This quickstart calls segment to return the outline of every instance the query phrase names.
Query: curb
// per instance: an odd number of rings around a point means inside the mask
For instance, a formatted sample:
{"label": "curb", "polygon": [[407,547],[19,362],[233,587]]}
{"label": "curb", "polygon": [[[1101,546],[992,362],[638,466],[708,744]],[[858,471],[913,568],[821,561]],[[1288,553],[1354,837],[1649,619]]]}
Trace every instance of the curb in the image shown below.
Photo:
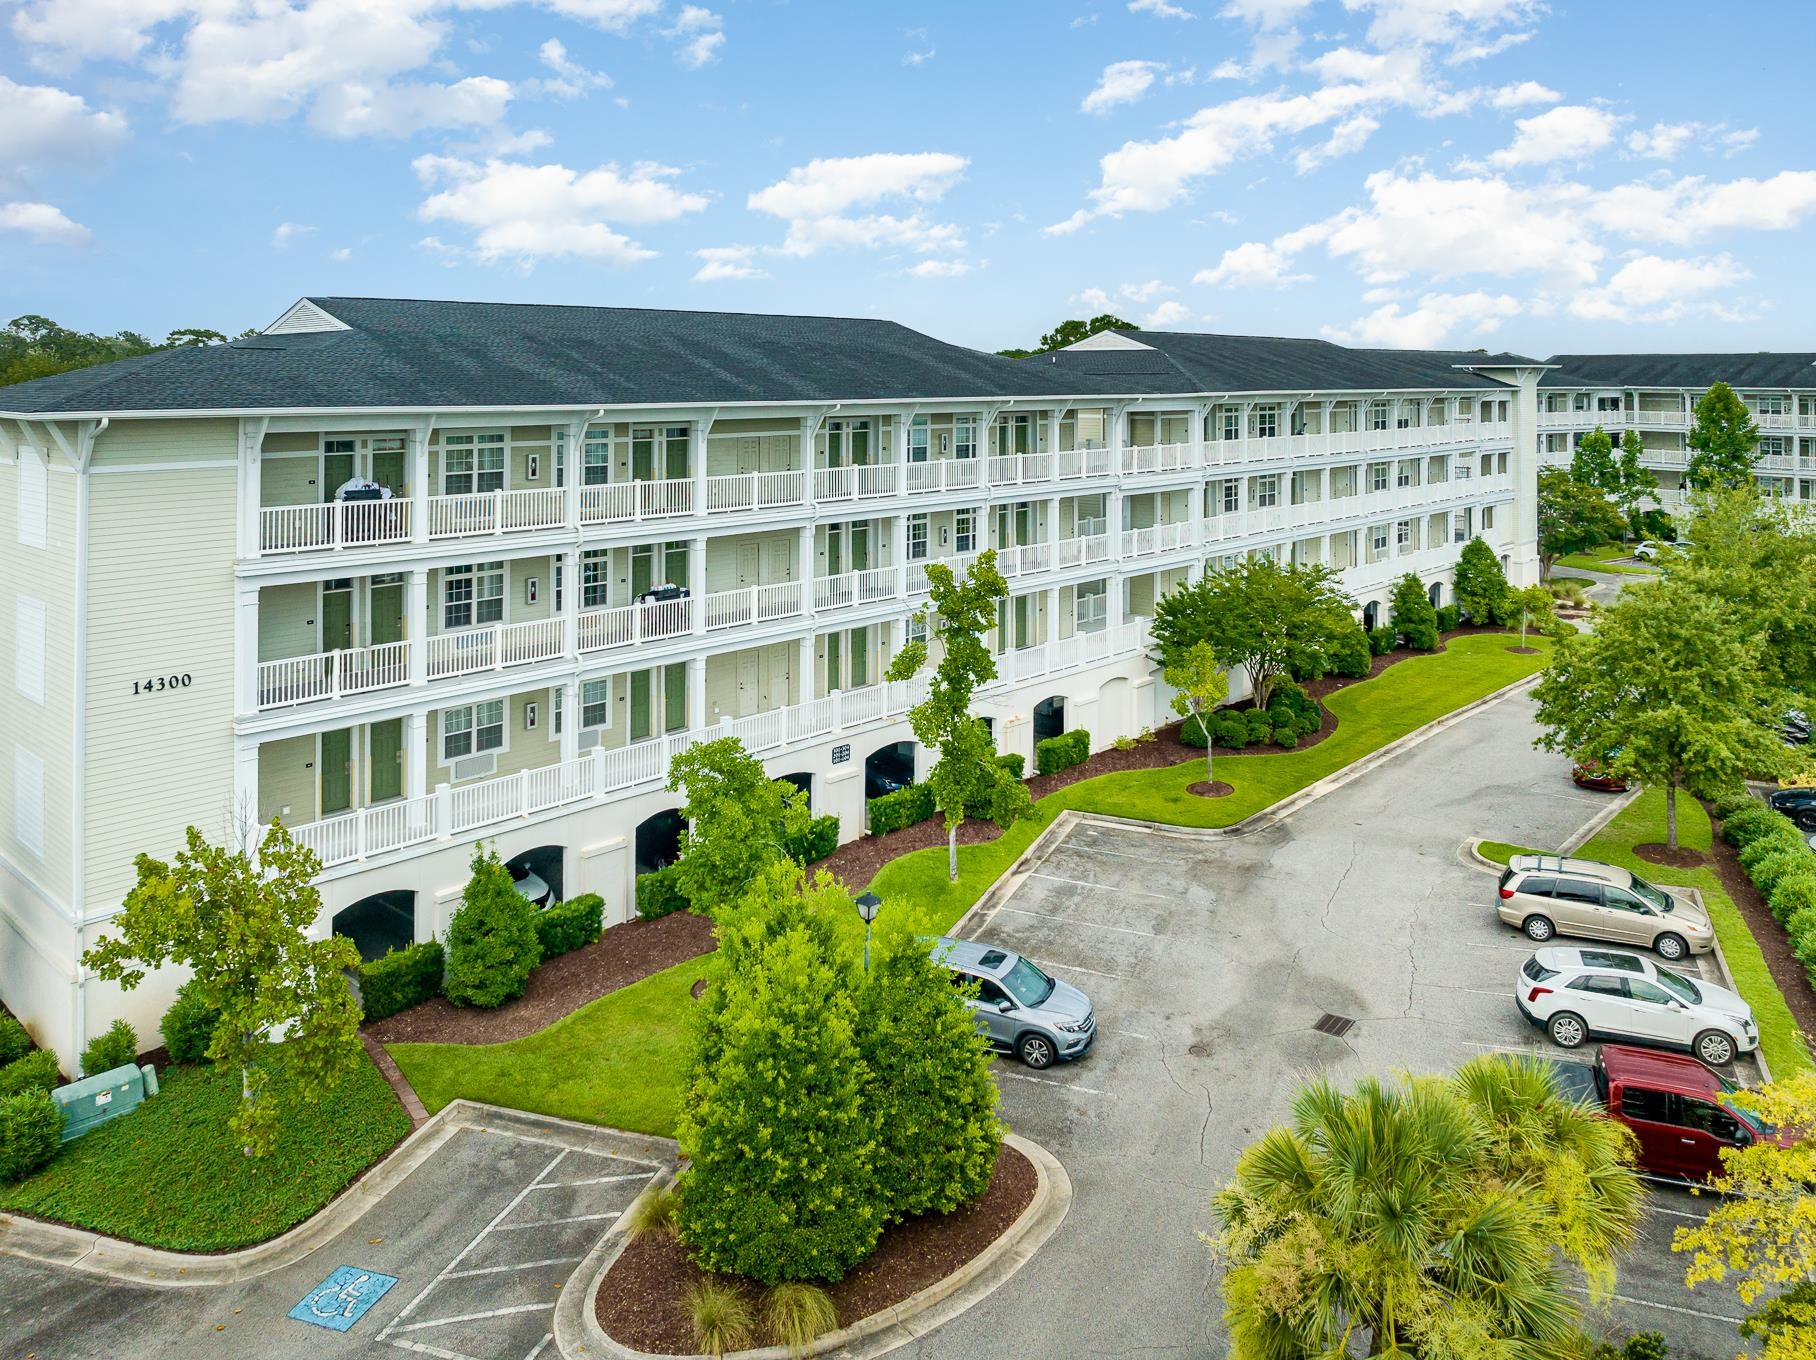
{"label": "curb", "polygon": [[12,1215],[0,1215],[0,1253],[129,1284],[179,1288],[232,1284],[264,1275],[298,1262],[345,1231],[462,1129],[501,1132],[583,1150],[609,1150],[627,1158],[661,1166],[673,1164],[672,1146],[658,1139],[456,1100],[437,1113],[315,1215],[278,1237],[251,1247],[223,1253],[188,1253],[146,1246],[80,1229]]}
{"label": "curb", "polygon": [[[737,1360],[789,1360],[793,1357],[836,1353],[844,1360],[869,1360],[910,1344],[969,1309],[1007,1282],[1050,1239],[1068,1213],[1073,1195],[1070,1179],[1059,1161],[1041,1145],[1011,1133],[1003,1141],[1029,1158],[1037,1173],[1037,1184],[1032,1201],[1002,1235],[957,1271],[895,1305],[847,1327],[828,1333],[799,1353],[780,1345],[736,1352]],[[557,1307],[554,1333],[557,1352],[568,1360],[602,1356],[617,1360],[649,1360],[649,1355],[613,1341],[598,1324],[593,1301],[607,1273],[629,1241],[616,1225],[575,1272]],[[698,1355],[661,1360],[707,1360]],[[618,1222],[628,1221],[635,1205]],[[587,1287],[573,1287],[582,1278]],[[643,1194],[654,1193],[655,1182]]]}

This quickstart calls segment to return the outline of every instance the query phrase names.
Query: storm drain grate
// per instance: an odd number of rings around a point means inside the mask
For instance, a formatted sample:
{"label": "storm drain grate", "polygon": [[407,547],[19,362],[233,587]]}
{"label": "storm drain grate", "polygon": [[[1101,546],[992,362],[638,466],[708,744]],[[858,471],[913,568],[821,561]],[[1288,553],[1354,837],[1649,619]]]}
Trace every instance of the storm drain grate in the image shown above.
{"label": "storm drain grate", "polygon": [[1341,1038],[1345,1036],[1357,1023],[1354,1019],[1324,1012],[1314,1024],[1313,1029],[1318,1032]]}

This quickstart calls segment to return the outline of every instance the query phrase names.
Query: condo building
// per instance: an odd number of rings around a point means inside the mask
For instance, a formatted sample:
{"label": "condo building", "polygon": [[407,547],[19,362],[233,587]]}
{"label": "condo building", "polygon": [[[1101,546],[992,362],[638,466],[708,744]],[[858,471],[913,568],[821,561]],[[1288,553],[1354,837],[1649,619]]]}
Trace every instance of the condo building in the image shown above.
{"label": "condo building", "polygon": [[[445,933],[477,841],[495,845],[524,893],[541,902],[597,891],[612,923],[635,915],[634,878],[675,855],[681,798],[664,787],[671,757],[694,741],[732,734],[853,838],[863,833],[867,798],[920,777],[928,762],[903,719],[920,688],[883,679],[926,598],[926,564],[964,565],[991,548],[1010,587],[992,638],[1000,674],[978,697],[1002,752],[1081,726],[1096,748],[1171,720],[1145,627],[1157,598],[1208,568],[1259,553],[1336,568],[1367,623],[1384,622],[1392,583],[1412,571],[1443,604],[1460,547],[1478,534],[1496,547],[1516,583],[1536,579],[1534,474],[1558,389],[1545,364],[1508,354],[1355,350],[1324,341],[1109,331],[1062,352],[1014,362],[867,319],[317,297],[301,300],[256,338],[164,352],[0,389],[0,635],[14,644],[0,698],[0,997],[66,1064],[117,1016],[150,1036],[181,978],[156,975],[131,994],[86,976],[79,960],[120,907],[140,852],[168,859],[192,824],[211,839],[248,845],[278,818],[321,857],[319,931],[349,934],[365,953]],[[1650,411],[1650,380],[1620,398]]]}
{"label": "condo building", "polygon": [[1542,462],[1567,465],[1583,435],[1600,426],[1618,446],[1627,430],[1635,430],[1645,445],[1641,463],[1659,478],[1658,501],[1662,509],[1679,514],[1685,507],[1684,472],[1693,453],[1687,443],[1696,404],[1715,382],[1727,382],[1744,403],[1761,433],[1754,474],[1763,491],[1788,500],[1816,501],[1816,353],[1553,355],[1540,382]]}

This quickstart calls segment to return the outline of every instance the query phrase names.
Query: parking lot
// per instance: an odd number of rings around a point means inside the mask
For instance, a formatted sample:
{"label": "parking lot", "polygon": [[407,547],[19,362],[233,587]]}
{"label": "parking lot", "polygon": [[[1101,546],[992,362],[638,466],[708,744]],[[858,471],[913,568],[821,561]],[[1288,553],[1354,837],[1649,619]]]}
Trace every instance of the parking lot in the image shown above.
{"label": "parking lot", "polygon": [[[990,1336],[1068,1335],[1080,1354],[1223,1354],[1209,1259],[1196,1234],[1211,1227],[1207,1201],[1249,1141],[1287,1116],[1292,1092],[1313,1073],[1344,1084],[1364,1074],[1451,1068],[1484,1050],[1563,1054],[1514,1009],[1512,980],[1533,946],[1493,915],[1494,877],[1458,855],[1471,835],[1554,846],[1608,803],[1571,786],[1563,761],[1531,750],[1530,703],[1520,697],[1490,708],[1253,836],[1206,839],[1108,824],[1081,824],[1050,848],[1002,903],[966,933],[1018,950],[1093,997],[1100,1040],[1085,1060],[1035,1073],[1009,1061],[996,1064],[1011,1126],[1051,1147],[1070,1170],[1077,1196],[1070,1220],[1018,1283],[954,1325],[927,1353],[1010,1353]],[[1670,1233],[1707,1204],[1679,1189],[1659,1188],[1603,1321],[1622,1330],[1664,1330],[1676,1356],[1732,1357],[1740,1308],[1729,1292],[1681,1287],[1683,1259],[1669,1254]]]}

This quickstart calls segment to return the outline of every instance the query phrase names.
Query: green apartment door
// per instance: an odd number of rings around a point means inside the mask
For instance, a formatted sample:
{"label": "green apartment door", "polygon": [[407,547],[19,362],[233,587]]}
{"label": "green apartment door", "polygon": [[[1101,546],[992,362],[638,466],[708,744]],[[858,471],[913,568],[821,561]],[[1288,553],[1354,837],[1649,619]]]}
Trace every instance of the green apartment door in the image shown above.
{"label": "green apartment door", "polygon": [[403,613],[404,605],[404,587],[402,581],[391,579],[374,579],[369,587],[368,606],[368,641],[371,646],[403,641],[405,636]]}
{"label": "green apartment door", "polygon": [[391,450],[375,450],[371,456],[372,480],[382,487],[390,489],[394,496],[402,494],[405,484],[405,450]]}
{"label": "green apartment door", "polygon": [[368,729],[369,803],[376,804],[403,797],[404,784],[404,719],[398,718],[371,724]]}
{"label": "green apartment door", "polygon": [[321,485],[322,501],[333,501],[338,488],[355,475],[355,456],[351,453],[330,453],[323,455]]}
{"label": "green apartment door", "polygon": [[323,583],[320,610],[320,645],[323,652],[350,648],[354,645],[352,607],[353,594],[349,581]]}
{"label": "green apartment door", "polygon": [[649,670],[632,672],[630,679],[630,710],[628,736],[631,742],[646,740],[652,735],[652,693]]}
{"label": "green apartment door", "polygon": [[320,816],[331,816],[351,809],[353,783],[351,730],[344,728],[322,732],[319,739],[318,764],[320,795]]}

